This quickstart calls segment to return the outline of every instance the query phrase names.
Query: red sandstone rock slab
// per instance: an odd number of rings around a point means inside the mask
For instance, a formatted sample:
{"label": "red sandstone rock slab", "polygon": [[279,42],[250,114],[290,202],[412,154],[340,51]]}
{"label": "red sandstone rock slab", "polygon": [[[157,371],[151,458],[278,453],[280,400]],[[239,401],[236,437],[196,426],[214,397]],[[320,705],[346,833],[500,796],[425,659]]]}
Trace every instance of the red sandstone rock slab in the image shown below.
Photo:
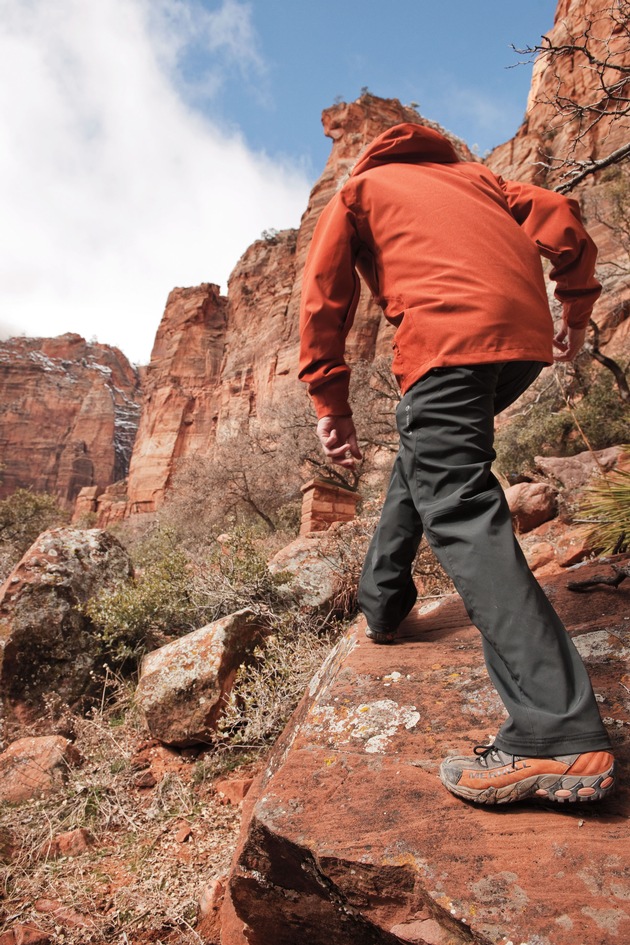
{"label": "red sandstone rock slab", "polygon": [[[445,754],[489,740],[505,713],[487,678],[477,632],[470,626],[460,601],[454,597],[406,621],[400,643],[390,647],[376,647],[364,640],[362,620],[341,642],[315,680],[245,804],[247,812],[223,910],[223,945],[291,945],[303,939],[313,945],[418,942],[444,944],[534,942],[546,945],[607,945],[630,936],[630,857],[626,826],[630,791],[622,781],[617,794],[601,805],[561,806],[529,803],[494,809],[477,808],[452,797],[436,778],[439,764]],[[576,595],[566,590],[567,573],[551,578],[547,588],[586,660],[619,760],[627,763],[630,704],[626,687],[630,651],[629,586]],[[609,568],[599,561],[573,570],[571,578],[586,578]]]}

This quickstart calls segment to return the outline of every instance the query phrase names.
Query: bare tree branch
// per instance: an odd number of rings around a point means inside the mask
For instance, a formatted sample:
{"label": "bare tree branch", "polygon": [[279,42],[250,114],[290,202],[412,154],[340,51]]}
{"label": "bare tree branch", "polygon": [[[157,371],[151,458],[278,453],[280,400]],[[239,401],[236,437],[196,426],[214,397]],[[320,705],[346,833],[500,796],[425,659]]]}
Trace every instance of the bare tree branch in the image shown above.
{"label": "bare tree branch", "polygon": [[625,371],[622,368],[615,360],[603,354],[599,348],[599,328],[592,318],[589,322],[590,327],[593,333],[592,341],[585,346],[585,350],[596,360],[609,370],[610,370],[615,378],[620,397],[626,403],[630,403],[630,389]]}

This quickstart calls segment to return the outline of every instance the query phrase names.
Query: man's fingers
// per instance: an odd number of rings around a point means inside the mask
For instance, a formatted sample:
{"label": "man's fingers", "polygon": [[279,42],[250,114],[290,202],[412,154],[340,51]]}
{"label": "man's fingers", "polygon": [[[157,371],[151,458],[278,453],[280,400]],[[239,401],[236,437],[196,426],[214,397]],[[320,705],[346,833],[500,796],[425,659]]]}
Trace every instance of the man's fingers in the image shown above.
{"label": "man's fingers", "polygon": [[360,449],[358,445],[357,439],[355,435],[350,435],[348,445],[351,453],[355,458],[361,460],[362,458],[362,454]]}
{"label": "man's fingers", "polygon": [[560,353],[554,355],[554,360],[562,362],[571,361],[578,355],[582,348],[586,337],[586,329],[579,329],[563,326],[553,339],[554,346],[559,349]]}
{"label": "man's fingers", "polygon": [[353,421],[351,417],[330,417],[321,418],[318,422],[317,431],[326,458],[336,464],[348,468],[354,468],[355,460],[362,458],[358,445]]}

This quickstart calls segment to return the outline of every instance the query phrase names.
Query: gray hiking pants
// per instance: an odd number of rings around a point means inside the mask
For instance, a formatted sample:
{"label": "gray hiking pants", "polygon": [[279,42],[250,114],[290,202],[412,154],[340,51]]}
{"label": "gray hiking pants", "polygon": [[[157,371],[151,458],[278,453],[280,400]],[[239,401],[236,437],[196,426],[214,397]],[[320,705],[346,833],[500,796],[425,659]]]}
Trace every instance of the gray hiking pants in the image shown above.
{"label": "gray hiking pants", "polygon": [[510,753],[540,757],[609,748],[609,740],[602,723],[586,669],[565,628],[531,572],[515,538],[504,492],[490,469],[493,461],[494,416],[515,400],[539,374],[542,364],[521,361],[434,369],[414,385],[401,400],[396,411],[401,442],[381,516],[366,558],[359,587],[359,605],[372,629],[383,631],[395,630],[417,600],[411,569],[423,533],[461,596],[473,624],[481,631],[487,670],[510,716],[494,740],[497,747]]}

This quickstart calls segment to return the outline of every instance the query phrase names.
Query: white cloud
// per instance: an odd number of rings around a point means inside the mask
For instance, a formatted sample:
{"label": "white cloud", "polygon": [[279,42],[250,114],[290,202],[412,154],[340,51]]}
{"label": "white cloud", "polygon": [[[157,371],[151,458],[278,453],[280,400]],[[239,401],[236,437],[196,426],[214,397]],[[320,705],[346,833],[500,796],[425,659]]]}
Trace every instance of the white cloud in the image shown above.
{"label": "white cloud", "polygon": [[227,68],[233,68],[264,85],[265,65],[258,50],[247,4],[227,0],[213,13],[192,0],[53,0],[0,0],[0,123],[4,133],[0,151],[0,319],[30,335],[52,335],[71,330],[121,347],[133,360],[146,361],[168,292],[175,286],[211,281],[223,285],[245,247],[265,229],[296,225],[305,206],[309,186],[303,171],[249,151],[241,137],[221,131],[192,109],[181,94],[186,56],[204,50],[208,67],[202,75],[206,95],[217,91]]}

